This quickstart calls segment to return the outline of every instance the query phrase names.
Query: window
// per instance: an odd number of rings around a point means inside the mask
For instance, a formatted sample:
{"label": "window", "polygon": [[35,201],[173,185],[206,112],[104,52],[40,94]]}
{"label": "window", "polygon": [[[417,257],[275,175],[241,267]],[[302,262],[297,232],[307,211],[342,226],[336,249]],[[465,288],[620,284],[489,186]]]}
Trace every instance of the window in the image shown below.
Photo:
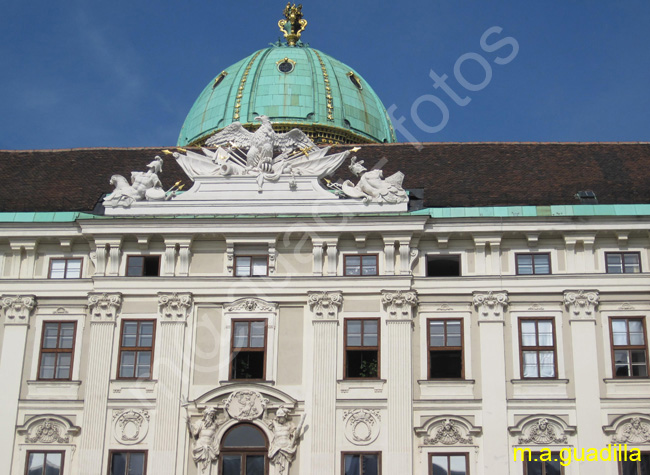
{"label": "window", "polygon": [[43,328],[39,361],[39,367],[38,380],[71,380],[75,336],[76,332],[76,322],[45,322]]}
{"label": "window", "polygon": [[648,366],[645,327],[643,318],[610,318],[610,329],[612,337],[613,369],[614,377],[648,377]]}
{"label": "window", "polygon": [[429,377],[429,379],[454,378],[464,378],[463,368],[462,325],[462,320],[430,320],[428,322]]}
{"label": "window", "polygon": [[160,275],[160,256],[128,256],[127,261],[127,276],[139,277],[143,276],[147,277]]}
{"label": "window", "polygon": [[344,256],[344,275],[349,276],[369,276],[378,275],[378,256],[375,254],[368,254],[366,255],[354,255]]}
{"label": "window", "polygon": [[650,452],[641,452],[641,459],[637,461],[619,461],[619,475],[650,475]]}
{"label": "window", "polygon": [[235,256],[235,276],[242,277],[249,277],[268,276],[268,256]]}
{"label": "window", "polygon": [[428,255],[427,260],[426,275],[429,277],[453,277],[461,275],[460,255]]}
{"label": "window", "polygon": [[49,278],[52,279],[76,279],[81,277],[81,272],[82,258],[63,258],[59,259],[50,259]]}
{"label": "window", "polygon": [[431,454],[430,459],[430,468],[429,475],[469,475],[468,464],[468,454]]}
{"label": "window", "polygon": [[556,365],[556,349],[554,326],[554,322],[552,318],[519,318],[521,378],[557,378]]}
{"label": "window", "polygon": [[345,351],[345,378],[379,378],[379,319],[345,319],[345,340],[346,344]]}
{"label": "window", "polygon": [[613,253],[605,253],[606,259],[606,272],[618,274],[623,273],[641,273],[640,260],[640,254],[637,252]]}
{"label": "window", "polygon": [[229,429],[223,437],[221,447],[219,460],[220,468],[219,473],[223,475],[265,475],[268,471],[268,445],[266,437],[261,430],[251,424],[238,424]]}
{"label": "window", "polygon": [[230,379],[258,379],[263,380],[265,377],[266,336],[267,328],[266,320],[232,320],[231,358]]}
{"label": "window", "polygon": [[[564,468],[561,464],[560,453],[532,453],[528,450],[525,450],[526,459],[523,463],[524,469],[524,475],[564,475]],[[545,460],[549,458],[552,460]]]}
{"label": "window", "polygon": [[147,451],[110,451],[109,455],[110,459],[109,475],[143,475],[146,473],[147,457]]}
{"label": "window", "polygon": [[123,379],[132,379],[139,378],[150,379],[153,360],[153,350],[155,338],[155,320],[123,320],[121,332],[118,378]]}
{"label": "window", "polygon": [[531,253],[529,254],[516,254],[515,258],[516,260],[516,273],[519,275],[546,275],[551,274],[550,258],[550,254],[546,253]]}
{"label": "window", "polygon": [[64,462],[64,451],[27,451],[25,475],[59,475],[63,474]]}
{"label": "window", "polygon": [[342,473],[345,475],[381,475],[381,452],[346,453],[342,453]]}

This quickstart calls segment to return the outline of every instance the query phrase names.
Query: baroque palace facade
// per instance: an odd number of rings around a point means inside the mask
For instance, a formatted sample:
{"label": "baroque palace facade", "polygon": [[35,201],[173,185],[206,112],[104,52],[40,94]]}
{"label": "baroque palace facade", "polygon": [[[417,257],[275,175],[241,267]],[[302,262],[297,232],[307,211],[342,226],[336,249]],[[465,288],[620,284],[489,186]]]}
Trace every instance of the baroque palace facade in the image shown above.
{"label": "baroque palace facade", "polygon": [[[0,377],[0,473],[22,474],[401,475],[511,475],[561,474],[648,475],[650,471],[650,380],[648,374],[650,179],[650,144],[397,144],[383,105],[363,78],[347,66],[299,41],[306,23],[299,8],[288,6],[281,25],[288,41],[261,50],[220,73],[196,100],[175,148],[38,151],[0,151],[0,170],[7,183],[0,192]],[[606,461],[564,461],[559,455],[608,447],[627,446],[627,453]],[[517,449],[530,449],[527,460],[513,459]],[[543,450],[551,451],[551,460],[540,460]],[[277,102],[281,90],[290,100]]]}

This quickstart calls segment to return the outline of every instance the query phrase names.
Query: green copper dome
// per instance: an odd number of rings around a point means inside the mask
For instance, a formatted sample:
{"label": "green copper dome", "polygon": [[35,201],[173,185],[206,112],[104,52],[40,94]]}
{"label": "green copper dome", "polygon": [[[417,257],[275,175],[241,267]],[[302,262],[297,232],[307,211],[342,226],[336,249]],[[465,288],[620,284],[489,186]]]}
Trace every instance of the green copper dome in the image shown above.
{"label": "green copper dome", "polygon": [[259,126],[253,119],[260,115],[267,115],[274,124],[274,129],[280,132],[299,127],[317,143],[341,143],[396,142],[395,134],[383,104],[367,82],[353,69],[331,57],[298,41],[295,46],[279,44],[258,51],[226,69],[211,81],[201,93],[189,112],[181,130],[178,142],[179,146],[202,144],[212,134],[237,121],[251,130]]}

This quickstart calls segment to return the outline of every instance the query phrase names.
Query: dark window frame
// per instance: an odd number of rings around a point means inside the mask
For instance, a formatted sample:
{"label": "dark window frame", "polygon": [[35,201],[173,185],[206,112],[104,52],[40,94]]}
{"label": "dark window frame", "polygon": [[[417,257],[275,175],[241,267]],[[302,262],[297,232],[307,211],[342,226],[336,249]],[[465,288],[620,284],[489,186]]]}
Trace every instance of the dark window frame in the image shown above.
{"label": "dark window frame", "polygon": [[[430,253],[425,255],[425,277],[440,278],[462,277],[463,275],[462,271],[463,271],[462,267],[463,257],[462,253]],[[429,265],[430,261],[438,259],[442,260],[447,259],[453,258],[458,260],[458,275],[444,275],[440,276],[436,275],[429,275]]]}
{"label": "dark window frame", "polygon": [[[53,257],[49,259],[48,272],[48,279],[58,280],[77,279],[82,278],[83,273],[84,257],[63,257],[59,258],[57,257]],[[52,277],[52,268],[55,261],[65,261],[64,276],[60,278],[56,277]],[[68,261],[80,261],[79,273],[79,277],[68,277]]]}
{"label": "dark window frame", "polygon": [[[464,322],[462,318],[428,318],[426,322],[427,329],[426,334],[427,342],[427,380],[433,381],[438,380],[465,380],[465,371],[464,332]],[[435,378],[431,377],[431,351],[438,351],[442,352],[447,351],[461,351],[461,376],[452,378]],[[439,347],[431,346],[431,329],[430,322],[435,322],[444,322],[444,330],[445,346]],[[460,347],[451,346],[447,346],[447,322],[460,322]]]}
{"label": "dark window frame", "polygon": [[[619,475],[623,475],[623,462],[625,461],[619,460],[617,464],[618,470]],[[643,475],[640,471],[640,464],[642,460],[638,460],[640,461],[628,461],[631,462],[636,462],[637,467],[637,474],[639,475]],[[642,458],[644,455],[650,458],[650,451],[642,450],[640,451]]]}
{"label": "dark window frame", "polygon": [[[223,473],[223,455],[242,455],[244,459],[244,463],[242,464],[241,471],[245,473],[245,455],[263,455],[265,460],[265,473],[269,473],[269,459],[268,455],[269,445],[269,440],[263,430],[254,424],[245,422],[240,422],[227,429],[221,438],[219,446],[218,472],[219,474]],[[229,433],[242,425],[250,426],[259,431],[265,441],[265,447],[226,447],[223,445]]]}
{"label": "dark window frame", "polygon": [[[519,351],[520,371],[520,375],[521,379],[532,380],[558,380],[558,365],[557,334],[555,322],[555,317],[541,317],[531,316],[529,317],[518,317],[518,324]],[[540,351],[552,351],[554,362],[554,377],[541,377],[541,367],[539,357]],[[536,352],[537,356],[537,365],[540,376],[536,377],[524,377],[524,351],[529,352]],[[538,321],[550,321],[552,326],[553,346],[539,346],[539,328]],[[524,346],[523,342],[522,323],[528,321],[535,321],[536,332],[535,336],[537,345],[533,346]]]}
{"label": "dark window frame", "polygon": [[341,451],[341,474],[345,475],[345,457],[350,455],[353,456],[360,455],[360,470],[359,475],[364,475],[363,470],[363,466],[362,461],[364,456],[373,455],[377,456],[378,475],[382,474],[382,451]]}
{"label": "dark window frame", "polygon": [[[162,255],[158,254],[143,255],[141,254],[135,254],[131,255],[127,255],[127,259],[125,273],[125,277],[157,277],[161,276],[162,262]],[[144,261],[149,258],[158,258],[158,271],[156,275],[145,275],[144,273],[146,266]],[[130,260],[134,258],[143,258],[143,263],[141,272],[139,275],[135,274],[130,274],[129,272],[130,264]]]}
{"label": "dark window frame", "polygon": [[429,475],[433,475],[433,456],[440,457],[463,456],[465,457],[465,461],[466,475],[470,475],[470,463],[469,453],[465,452],[453,453],[455,452],[430,452],[428,459],[428,471]]}
{"label": "dark window frame", "polygon": [[[267,376],[266,370],[268,351],[268,319],[252,318],[240,318],[231,320],[230,356],[228,378],[229,381],[265,381]],[[249,352],[263,352],[263,357],[262,378],[233,378],[233,371],[234,369],[233,364],[236,356],[235,349],[237,349],[237,353],[244,351]],[[235,323],[239,322],[248,322],[248,343],[250,346],[251,332],[251,323],[256,322],[260,322],[264,323],[264,345],[262,348],[256,347],[234,347],[235,329]]]}
{"label": "dark window frame", "polygon": [[[528,475],[528,469],[527,464],[530,460],[526,459],[529,456],[534,459],[537,458],[538,460],[535,460],[543,463],[542,470],[542,475],[546,475],[546,461],[539,460],[541,456],[541,452],[536,452],[524,450],[523,455],[524,460],[522,461],[523,467],[523,474]],[[555,461],[559,461],[561,460],[559,451],[555,452],[551,452],[551,458]],[[565,475],[565,467],[560,464],[561,475]]]}
{"label": "dark window frame", "polygon": [[46,456],[44,460],[47,461],[47,454],[61,454],[61,465],[60,474],[63,475],[65,467],[65,450],[26,450],[25,469],[25,475],[28,475],[29,471],[29,464],[30,454],[45,454]]}
{"label": "dark window frame", "polygon": [[128,473],[129,466],[130,460],[130,454],[135,453],[139,453],[144,454],[144,462],[143,473],[145,474],[147,473],[148,457],[148,450],[130,450],[114,449],[109,450],[108,465],[108,469],[107,474],[111,475],[112,469],[113,455],[117,453],[123,453],[127,454],[127,475]]}
{"label": "dark window frame", "polygon": [[[536,253],[515,253],[515,265],[516,275],[530,276],[531,275],[553,275],[552,268],[551,252],[538,252]],[[519,258],[522,256],[532,256],[532,274],[524,274],[520,273],[519,268]],[[535,265],[535,256],[543,256],[541,255],[547,256],[548,260],[548,273],[540,273],[536,272]]]}
{"label": "dark window frame", "polygon": [[[343,367],[343,378],[346,380],[377,380],[381,379],[381,318],[344,318],[344,344]],[[348,351],[377,351],[377,376],[368,376],[350,377],[347,373],[347,367]],[[362,322],[361,333],[361,342],[362,346],[348,346],[347,342],[348,330],[348,321],[358,321]],[[364,346],[363,341],[365,322],[372,321],[377,322],[377,346]]]}
{"label": "dark window frame", "polygon": [[[379,253],[367,253],[365,254],[345,254],[343,257],[343,275],[353,277],[364,277],[379,276]],[[375,263],[376,273],[372,274],[363,274],[363,262],[364,258],[368,258],[373,256],[375,259]],[[359,269],[360,268],[359,274],[349,274],[347,262],[348,258],[353,258],[358,256],[360,259]]]}
{"label": "dark window frame", "polygon": [[[77,326],[77,321],[63,320],[48,320],[43,322],[41,334],[41,339],[38,360],[37,380],[44,381],[71,381],[74,365],[74,360]],[[69,378],[56,378],[56,371],[58,364],[58,355],[57,357],[54,372],[55,378],[42,378],[41,373],[42,357],[43,353],[56,353],[54,354],[66,353],[70,353],[70,363]],[[72,348],[68,349],[62,349],[58,348],[61,328],[61,324],[69,324],[73,324]],[[47,324],[57,324],[57,348],[44,348],[46,329]]]}
{"label": "dark window frame", "polygon": [[[241,278],[252,277],[265,277],[269,276],[269,255],[258,254],[260,255],[234,255],[233,276]],[[250,263],[249,268],[250,270],[248,275],[237,275],[237,260],[240,258],[250,258]],[[265,274],[253,275],[253,259],[265,258],[266,262],[265,269],[266,270]]]}
{"label": "dark window frame", "polygon": [[[153,376],[153,370],[155,349],[156,337],[156,325],[157,321],[154,319],[122,319],[120,330],[117,371],[117,380],[152,380]],[[122,365],[122,355],[124,351],[131,351],[135,352],[146,351],[151,351],[149,377],[140,377],[136,376],[137,368],[137,355],[134,361],[134,377],[124,377],[120,375],[120,369]],[[136,335],[136,344],[140,333],[140,325],[143,323],[152,323],[152,342],[151,347],[143,347],[139,346],[129,347],[123,346],[124,327],[126,323],[138,322],[138,327]]]}
{"label": "dark window frame", "polygon": [[617,255],[621,256],[621,274],[634,274],[638,272],[626,272],[625,261],[625,255],[636,255],[638,260],[638,266],[639,270],[638,273],[642,273],[641,253],[638,251],[627,251],[623,252],[619,251],[620,252],[605,252],[605,265],[606,273],[611,274],[619,274],[614,272],[610,272],[608,261],[608,255]]}
{"label": "dark window frame", "polygon": [[[612,377],[618,379],[646,379],[650,378],[650,361],[648,361],[648,344],[646,322],[646,317],[640,316],[635,317],[627,316],[609,316],[609,323],[610,345],[612,365]],[[646,363],[646,372],[647,376],[635,376],[631,375],[625,376],[620,376],[616,374],[615,350],[622,351],[626,350],[629,352],[633,350],[641,350],[645,351]],[[615,346],[614,341],[613,324],[613,320],[627,320],[626,329],[628,340],[630,343],[629,320],[634,320],[641,321],[643,329],[644,345],[621,345]],[[631,362],[631,354],[629,359]]]}

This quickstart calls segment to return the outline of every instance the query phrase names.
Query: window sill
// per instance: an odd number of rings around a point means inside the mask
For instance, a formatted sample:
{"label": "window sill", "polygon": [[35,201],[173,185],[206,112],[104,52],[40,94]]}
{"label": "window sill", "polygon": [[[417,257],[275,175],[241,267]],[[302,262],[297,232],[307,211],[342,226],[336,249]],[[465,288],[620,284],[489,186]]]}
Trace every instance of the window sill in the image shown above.
{"label": "window sill", "polygon": [[54,399],[77,400],[81,381],[69,380],[32,380],[27,382],[28,389],[27,396],[28,399]]}
{"label": "window sill", "polygon": [[353,394],[354,398],[361,397],[367,397],[371,398],[378,394],[383,394],[386,380],[382,379],[353,379],[337,380],[337,387],[340,395]]}
{"label": "window sill", "polygon": [[605,378],[606,392],[607,397],[617,398],[624,397],[642,397],[646,398],[650,390],[650,378],[645,378],[635,377],[633,378]]}
{"label": "window sill", "polygon": [[512,379],[511,381],[513,392],[513,398],[518,399],[532,399],[547,398],[551,399],[562,398],[568,398],[567,388],[569,379],[555,379],[529,378],[527,379]]}
{"label": "window sill", "polygon": [[155,391],[157,384],[157,380],[129,379],[119,379],[117,380],[111,380],[109,390],[109,398],[126,399],[151,399],[155,398]]}
{"label": "window sill", "polygon": [[474,390],[475,380],[461,379],[441,379],[417,380],[420,390],[420,395],[421,399],[440,399],[459,398],[470,399],[474,398]]}

